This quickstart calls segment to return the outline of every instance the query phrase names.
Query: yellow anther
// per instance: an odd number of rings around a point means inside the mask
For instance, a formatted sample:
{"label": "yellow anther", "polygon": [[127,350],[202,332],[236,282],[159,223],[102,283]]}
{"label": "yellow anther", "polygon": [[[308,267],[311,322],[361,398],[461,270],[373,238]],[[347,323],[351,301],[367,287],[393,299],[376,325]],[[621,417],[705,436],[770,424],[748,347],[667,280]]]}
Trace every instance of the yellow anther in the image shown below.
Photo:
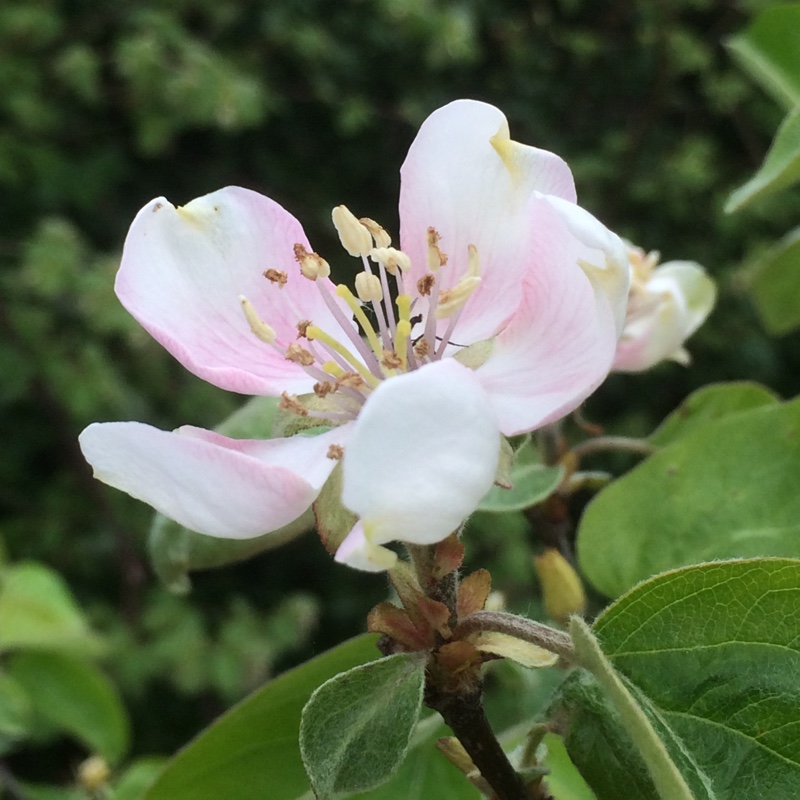
{"label": "yellow anther", "polygon": [[316,253],[310,252],[301,244],[297,243],[294,247],[295,258],[299,264],[302,275],[310,280],[315,280],[319,277],[328,277],[330,274],[330,267],[328,263]]}
{"label": "yellow anther", "polygon": [[370,251],[370,258],[377,263],[382,264],[389,273],[394,275],[399,268],[401,272],[405,272],[410,269],[411,261],[407,254],[394,248],[388,247],[374,248]]}
{"label": "yellow anther", "polygon": [[411,330],[411,325],[408,319],[401,319],[397,325],[394,343],[396,355],[401,359],[402,363],[401,368],[405,369],[407,362],[407,345]]}
{"label": "yellow anther", "polygon": [[239,299],[245,316],[252,332],[262,341],[268,344],[273,344],[276,339],[276,331],[259,317],[252,303],[245,296],[240,296]]}
{"label": "yellow anther", "polygon": [[343,204],[334,208],[332,212],[332,219],[342,244],[349,254],[353,256],[366,256],[372,248],[372,236],[368,228],[359,221]]}
{"label": "yellow anther", "polygon": [[316,340],[325,344],[337,353],[353,367],[368,385],[374,388],[379,384],[380,380],[370,373],[367,369],[350,351],[334,338],[313,324],[307,327],[306,335],[309,340]]}
{"label": "yellow anther", "polygon": [[381,302],[383,298],[383,294],[379,277],[365,272],[361,272],[356,275],[355,282],[355,286],[359,299],[363,302]]}
{"label": "yellow anther", "polygon": [[451,316],[462,308],[475,290],[481,282],[481,278],[465,275],[452,289],[441,291],[435,313],[436,319],[443,319]]}
{"label": "yellow anther", "polygon": [[382,354],[382,345],[371,323],[364,313],[359,302],[346,285],[340,284],[336,286],[336,294],[347,303],[365,334],[371,348],[380,361]]}
{"label": "yellow anther", "polygon": [[438,244],[441,239],[440,235],[433,227],[429,227],[427,231],[427,243],[428,247],[427,254],[427,263],[428,269],[432,272],[436,272],[447,263],[448,257],[440,248]]}
{"label": "yellow anther", "polygon": [[391,238],[385,229],[380,224],[369,218],[362,218],[359,220],[369,231],[373,238],[376,248],[388,248],[391,244]]}

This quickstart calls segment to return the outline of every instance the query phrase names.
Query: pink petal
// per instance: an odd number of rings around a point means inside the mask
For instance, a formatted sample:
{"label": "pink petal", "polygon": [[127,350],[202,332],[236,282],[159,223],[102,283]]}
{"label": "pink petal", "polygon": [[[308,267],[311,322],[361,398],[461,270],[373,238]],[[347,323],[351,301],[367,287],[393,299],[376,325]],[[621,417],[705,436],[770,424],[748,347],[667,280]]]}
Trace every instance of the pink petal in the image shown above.
{"label": "pink petal", "polygon": [[234,440],[209,431],[188,426],[169,433],[138,422],[115,422],[89,425],[79,439],[84,456],[94,469],[96,478],[147,503],[166,516],[197,532],[223,538],[246,539],[279,529],[301,515],[312,503],[335,465],[326,455],[329,445],[345,443],[351,426],[344,426],[317,436],[297,436],[287,439],[263,440]]}
{"label": "pink petal", "polygon": [[441,235],[440,248],[449,256],[448,264],[439,271],[442,288],[447,289],[466,271],[469,244],[475,244],[480,259],[482,283],[462,311],[456,340],[469,343],[490,337],[505,323],[519,302],[519,283],[528,248],[527,230],[535,222],[528,215],[527,201],[534,192],[553,194],[574,202],[575,194],[571,173],[562,159],[551,153],[510,141],[507,120],[497,108],[478,102],[461,99],[436,111],[424,122],[401,169],[400,217],[402,249],[412,258],[412,285],[426,272],[426,229],[432,225]]}
{"label": "pink petal", "polygon": [[[259,340],[251,331],[240,306],[240,294],[248,297],[263,320],[276,330],[279,342],[286,345],[297,337],[296,323],[307,318],[338,338],[341,330],[320,297],[317,285],[301,276],[292,250],[296,242],[310,249],[300,223],[273,200],[243,188],[229,187],[176,208],[162,197],[151,202],[139,212],[128,233],[115,291],[126,308],[148,332],[194,374],[222,388],[246,394],[278,395],[282,392],[301,393],[310,391],[314,382],[299,365],[285,360],[279,352]],[[282,289],[262,275],[268,267],[286,272],[290,280]],[[333,286],[328,279],[322,279],[325,286]]]}
{"label": "pink petal", "polygon": [[[589,244],[574,235],[561,211],[544,198],[536,201],[539,220],[532,243],[531,266],[521,286],[521,304],[509,324],[496,338],[489,359],[475,370],[477,376],[491,397],[503,434],[512,435],[532,430],[561,417],[578,406],[605,378],[612,364],[617,342],[616,293],[608,294],[604,282],[596,280],[578,265],[579,261],[602,265],[607,255],[596,248],[599,238],[587,236]],[[627,294],[628,267],[626,263],[608,262],[612,274],[607,283]],[[609,233],[613,258],[621,258],[624,250],[614,235]]]}

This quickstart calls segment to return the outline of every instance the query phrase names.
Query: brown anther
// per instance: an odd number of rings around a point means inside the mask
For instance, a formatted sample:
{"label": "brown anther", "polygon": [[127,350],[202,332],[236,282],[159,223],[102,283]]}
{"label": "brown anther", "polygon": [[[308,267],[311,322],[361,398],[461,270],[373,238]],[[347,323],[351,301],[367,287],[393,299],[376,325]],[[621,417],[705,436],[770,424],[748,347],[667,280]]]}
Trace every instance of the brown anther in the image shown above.
{"label": "brown anther", "polygon": [[293,412],[301,416],[308,416],[308,409],[305,408],[296,396],[289,395],[287,392],[283,392],[278,407],[281,409]]}
{"label": "brown anther", "polygon": [[436,271],[447,263],[448,257],[437,244],[441,239],[440,234],[433,227],[429,227],[427,231],[427,238],[428,252],[427,256],[428,262],[428,268],[432,271]]}
{"label": "brown anther", "polygon": [[302,320],[297,323],[296,327],[298,331],[298,338],[307,338],[306,334],[308,327],[312,324],[312,320]]}
{"label": "brown anther", "polygon": [[431,274],[427,274],[418,280],[417,285],[417,289],[420,296],[429,296],[435,283],[435,277]]}
{"label": "brown anther", "polygon": [[421,359],[427,356],[430,352],[430,345],[427,339],[421,338],[414,346],[414,353],[417,358]]}
{"label": "brown anther", "polygon": [[312,353],[296,343],[292,343],[287,347],[285,359],[289,361],[305,366],[310,366],[315,362],[315,358]]}
{"label": "brown anther", "polygon": [[341,445],[335,444],[331,444],[328,449],[326,457],[332,460],[341,460],[344,454],[344,449]]}
{"label": "brown anther", "polygon": [[319,277],[327,277],[330,273],[330,268],[327,262],[315,252],[309,252],[301,243],[295,243],[293,250],[296,260],[300,267],[301,274],[310,280],[315,280]]}
{"label": "brown anther", "polygon": [[365,385],[362,377],[358,373],[352,372],[347,372],[337,378],[337,386],[360,389]]}
{"label": "brown anther", "polygon": [[279,288],[283,288],[288,283],[288,276],[286,272],[271,268],[264,271],[263,276],[273,283],[277,284]]}
{"label": "brown anther", "polygon": [[403,366],[403,361],[396,353],[387,350],[383,350],[383,355],[380,364],[388,369],[397,369]]}
{"label": "brown anther", "polygon": [[318,382],[314,385],[313,390],[316,395],[323,398],[337,389],[336,384],[326,381]]}

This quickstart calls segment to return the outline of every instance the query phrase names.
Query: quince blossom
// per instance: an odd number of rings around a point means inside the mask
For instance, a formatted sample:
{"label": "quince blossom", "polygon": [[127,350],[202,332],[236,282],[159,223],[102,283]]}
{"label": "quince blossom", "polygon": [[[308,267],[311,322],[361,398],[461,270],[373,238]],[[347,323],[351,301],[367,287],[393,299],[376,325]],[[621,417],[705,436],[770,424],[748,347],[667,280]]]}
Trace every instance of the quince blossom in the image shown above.
{"label": "quince blossom", "polygon": [[620,239],[576,205],[572,173],[557,155],[511,141],[506,119],[498,109],[480,102],[456,101],[433,113],[422,126],[401,169],[400,249],[392,249],[389,234],[372,219],[358,219],[341,205],[332,216],[345,250],[360,261],[355,290],[330,282],[328,262],[312,250],[298,221],[274,201],[246,189],[231,186],[177,208],[161,197],[141,209],[129,231],[115,289],[125,308],[188,370],[221,388],[241,393],[281,397],[281,406],[304,424],[330,427],[321,434],[266,440],[237,440],[189,426],[169,433],[137,422],[93,424],[81,434],[81,445],[98,478],[144,501],[193,530],[219,537],[250,538],[279,528],[301,515],[317,496],[338,460],[342,459],[343,501],[360,519],[336,552],[336,559],[367,571],[390,568],[397,556],[383,545],[395,541],[430,545],[446,537],[475,509],[495,478],[500,437],[530,431],[573,411],[602,381],[610,370],[624,319],[629,277],[625,249]]}
{"label": "quince blossom", "polygon": [[672,360],[684,365],[689,364],[690,356],[682,345],[696,331],[709,315],[716,301],[716,286],[698,263],[686,261],[672,261],[658,266],[660,255],[657,251],[648,252],[628,244],[631,284],[624,330],[618,344],[614,365],[614,370],[632,372],[645,371],[663,360]]}

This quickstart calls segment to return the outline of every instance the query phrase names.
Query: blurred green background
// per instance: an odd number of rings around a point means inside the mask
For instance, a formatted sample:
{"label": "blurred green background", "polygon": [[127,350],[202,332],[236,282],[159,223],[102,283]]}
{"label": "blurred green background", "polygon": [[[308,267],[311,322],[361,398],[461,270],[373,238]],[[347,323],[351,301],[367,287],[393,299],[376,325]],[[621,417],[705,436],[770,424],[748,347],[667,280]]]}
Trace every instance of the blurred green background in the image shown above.
{"label": "blurred green background", "polygon": [[[0,533],[8,561],[39,560],[58,570],[106,643],[103,667],[119,690],[133,722],[133,753],[171,753],[203,725],[274,672],[362,629],[365,612],[385,593],[384,579],[334,566],[312,534],[239,566],[197,575],[189,598],[167,594],[149,571],[145,543],[151,515],[146,507],[94,481],[77,448],[77,433],[93,420],[137,419],[169,429],[185,423],[213,427],[243,402],[183,371],[123,310],[113,294],[113,277],[128,224],[142,204],[161,194],[178,204],[232,182],[269,194],[301,220],[314,247],[329,258],[339,250],[328,214],[340,202],[396,232],[399,167],[420,123],[435,108],[459,96],[487,100],[506,112],[514,139],[559,152],[574,170],[581,203],[618,233],[665,258],[699,260],[719,282],[721,294],[715,315],[689,344],[695,363],[688,369],[668,363],[643,376],[612,376],[588,404],[587,416],[615,433],[645,434],[692,389],[713,380],[752,378],[790,397],[800,388],[799,336],[767,337],[756,318],[748,290],[749,264],[800,218],[799,198],[785,192],[733,217],[722,213],[725,198],[759,166],[782,111],[741,73],[722,44],[767,2],[616,0],[460,0],[132,0],[121,4],[80,0],[3,0],[0,4],[0,267]],[[9,748],[1,767],[28,781],[69,784],[86,748],[46,732],[20,748]],[[497,578],[522,605],[534,602],[535,578],[508,554],[525,530],[480,545],[480,557],[495,558]]]}

